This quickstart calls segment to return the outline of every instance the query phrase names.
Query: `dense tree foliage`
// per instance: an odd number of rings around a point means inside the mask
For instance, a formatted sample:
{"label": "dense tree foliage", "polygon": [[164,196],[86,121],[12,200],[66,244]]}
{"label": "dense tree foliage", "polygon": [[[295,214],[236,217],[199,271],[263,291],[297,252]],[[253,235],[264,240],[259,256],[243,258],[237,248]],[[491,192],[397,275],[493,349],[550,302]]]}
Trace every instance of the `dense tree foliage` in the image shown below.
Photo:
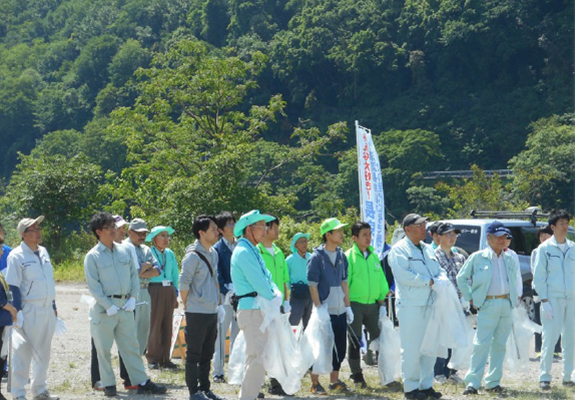
{"label": "dense tree foliage", "polygon": [[[512,187],[504,183],[490,191],[504,195],[498,199],[477,202],[516,208],[527,202],[548,208],[573,204],[573,155],[572,118],[564,116],[572,107],[573,6],[564,0],[294,0],[286,2],[263,0],[5,0],[0,15],[0,172],[9,199],[3,210],[12,214],[24,212],[25,179],[58,172],[49,182],[61,182],[74,167],[86,174],[86,189],[76,205],[90,211],[88,204],[185,227],[194,212],[228,208],[239,211],[255,206],[298,217],[322,218],[358,205],[353,132],[348,128],[356,120],[373,131],[384,171],[388,215],[397,219],[410,209],[438,214],[458,214],[466,208],[486,187],[479,174],[476,188],[461,182],[423,182],[420,174],[428,170],[513,167],[515,175]],[[68,219],[85,217],[71,210]],[[464,205],[454,203],[455,198],[465,198]],[[56,204],[67,204],[54,193]]]}

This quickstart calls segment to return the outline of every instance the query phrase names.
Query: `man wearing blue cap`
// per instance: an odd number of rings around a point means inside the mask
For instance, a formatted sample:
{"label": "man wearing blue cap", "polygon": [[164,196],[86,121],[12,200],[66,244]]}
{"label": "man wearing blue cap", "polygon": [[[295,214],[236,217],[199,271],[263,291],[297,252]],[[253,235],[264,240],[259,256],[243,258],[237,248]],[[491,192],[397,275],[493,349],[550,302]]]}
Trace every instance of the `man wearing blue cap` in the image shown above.
{"label": "man wearing blue cap", "polygon": [[292,254],[286,259],[290,281],[290,299],[291,311],[289,321],[292,326],[297,326],[302,320],[304,331],[307,326],[311,314],[313,303],[310,295],[307,277],[307,263],[311,255],[308,251],[308,246],[310,234],[299,232],[293,236],[291,243],[291,250]]}
{"label": "man wearing blue cap", "polygon": [[467,260],[457,275],[458,287],[464,299],[468,301],[478,309],[477,320],[477,327],[469,370],[465,378],[466,388],[463,395],[476,395],[480,387],[488,357],[489,355],[489,369],[485,379],[485,384],[487,392],[501,393],[504,389],[500,386],[507,341],[511,330],[512,322],[511,309],[518,304],[519,298],[517,291],[518,271],[519,267],[513,257],[504,251],[507,244],[507,236],[511,235],[511,231],[498,221],[494,221],[487,229],[487,237],[488,247],[472,254]]}
{"label": "man wearing blue cap", "polygon": [[[315,307],[326,305],[334,335],[334,346],[329,389],[338,392],[349,390],[346,384],[339,379],[339,372],[346,353],[346,339],[347,325],[353,323],[354,317],[350,304],[348,280],[348,261],[343,251],[340,247],[344,240],[343,227],[348,225],[342,223],[336,218],[329,218],[322,223],[320,229],[324,243],[314,250],[308,262],[307,276],[311,297]],[[311,393],[325,395],[325,390],[319,382],[319,375],[311,373],[312,384]]]}
{"label": "man wearing blue cap", "polygon": [[441,398],[442,394],[433,390],[435,358],[423,355],[420,351],[426,329],[432,315],[432,307],[436,296],[433,289],[436,282],[447,279],[445,271],[441,268],[434,251],[432,247],[423,242],[426,236],[426,218],[414,213],[409,213],[403,220],[403,226],[406,236],[394,245],[390,251],[388,259],[393,272],[396,285],[396,310],[400,325],[401,351],[401,364],[405,398],[411,400],[424,400],[428,398]]}
{"label": "man wearing blue cap", "polygon": [[562,382],[564,386],[573,387],[575,384],[571,378],[574,367],[575,347],[575,244],[566,237],[569,229],[570,216],[564,209],[551,213],[549,220],[549,226],[553,232],[553,236],[541,244],[537,252],[534,265],[533,285],[541,300],[541,309],[543,329],[542,334],[543,339],[540,366],[540,388],[544,390],[551,390],[551,369],[553,362],[554,348],[560,336],[563,350],[563,375]]}
{"label": "man wearing blue cap", "polygon": [[268,229],[266,223],[274,219],[274,217],[262,214],[257,210],[253,210],[241,216],[234,228],[234,235],[237,237],[241,236],[231,258],[231,271],[232,281],[239,301],[237,318],[239,327],[244,333],[246,348],[244,374],[239,395],[239,400],[255,400],[265,379],[265,370],[261,361],[261,357],[267,341],[267,330],[263,332],[259,329],[263,321],[263,315],[256,302],[254,297],[259,296],[272,301],[280,308],[283,298],[281,293],[273,282],[271,275],[267,269],[258,249],[257,246],[264,238]]}

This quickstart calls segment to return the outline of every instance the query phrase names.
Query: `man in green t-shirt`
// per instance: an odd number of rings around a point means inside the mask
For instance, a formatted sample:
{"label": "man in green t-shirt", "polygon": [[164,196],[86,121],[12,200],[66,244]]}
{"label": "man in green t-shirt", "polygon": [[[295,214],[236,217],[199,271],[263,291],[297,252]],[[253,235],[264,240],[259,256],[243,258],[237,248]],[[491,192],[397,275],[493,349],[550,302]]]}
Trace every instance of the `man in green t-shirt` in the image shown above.
{"label": "man in green t-shirt", "polygon": [[[284,313],[288,313],[292,310],[289,301],[289,296],[288,285],[290,281],[287,264],[284,254],[280,248],[276,246],[274,242],[279,238],[279,226],[280,222],[278,218],[274,217],[272,221],[267,222],[268,229],[264,238],[258,245],[259,251],[265,263],[266,267],[269,271],[275,284],[283,296],[283,304],[282,309]],[[283,396],[285,393],[277,379],[271,378],[269,392],[270,394]]]}
{"label": "man in green t-shirt", "polygon": [[352,227],[352,238],[354,242],[353,247],[346,252],[348,263],[348,278],[351,306],[354,317],[351,327],[353,332],[352,337],[348,344],[348,360],[351,371],[351,378],[357,386],[364,388],[368,387],[362,373],[360,355],[360,342],[362,334],[362,326],[366,327],[371,339],[379,338],[380,330],[378,324],[380,313],[386,312],[384,302],[389,289],[378,255],[374,252],[374,248],[370,245],[372,236],[370,224],[364,222],[357,222]]}

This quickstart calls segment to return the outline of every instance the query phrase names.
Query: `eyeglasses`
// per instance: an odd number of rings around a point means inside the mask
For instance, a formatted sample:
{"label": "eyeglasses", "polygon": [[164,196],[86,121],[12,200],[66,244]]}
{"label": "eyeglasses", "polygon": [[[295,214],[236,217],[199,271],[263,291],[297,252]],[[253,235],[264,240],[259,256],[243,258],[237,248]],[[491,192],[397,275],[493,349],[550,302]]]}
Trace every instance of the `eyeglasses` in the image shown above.
{"label": "eyeglasses", "polygon": [[28,228],[24,231],[25,233],[32,232],[40,232],[41,230],[42,229],[38,227],[36,228]]}
{"label": "eyeglasses", "polygon": [[266,225],[262,225],[254,224],[252,225],[251,225],[253,229],[258,228],[260,228],[266,231],[270,230],[268,229],[270,228]]}
{"label": "eyeglasses", "polygon": [[459,234],[451,233],[447,233],[443,235],[450,238],[457,238],[461,235]]}
{"label": "eyeglasses", "polygon": [[116,228],[115,224],[111,225],[108,225],[103,227],[103,229],[108,230],[116,230]]}
{"label": "eyeglasses", "polygon": [[235,221],[231,222],[228,222],[226,225],[226,227],[234,227],[236,223]]}
{"label": "eyeglasses", "polygon": [[413,224],[410,225],[416,227],[420,228],[425,226],[426,225],[425,222],[421,222],[423,223]]}

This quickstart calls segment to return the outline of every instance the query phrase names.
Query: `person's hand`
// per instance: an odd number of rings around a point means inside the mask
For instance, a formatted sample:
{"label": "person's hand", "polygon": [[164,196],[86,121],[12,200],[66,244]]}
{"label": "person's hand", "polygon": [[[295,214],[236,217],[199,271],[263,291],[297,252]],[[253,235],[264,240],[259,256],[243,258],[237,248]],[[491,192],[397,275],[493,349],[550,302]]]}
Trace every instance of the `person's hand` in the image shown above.
{"label": "person's hand", "polygon": [[354,314],[351,308],[352,307],[348,307],[350,306],[346,307],[346,314],[347,324],[351,324],[353,322],[354,318]]}
{"label": "person's hand", "polygon": [[542,305],[543,317],[548,320],[553,320],[554,316],[553,309],[549,301],[545,301],[547,302],[542,302]]}
{"label": "person's hand", "polygon": [[5,308],[10,314],[12,318],[13,322],[16,322],[18,312],[15,307],[14,307],[9,303],[8,302]]}
{"label": "person's hand", "polygon": [[153,266],[150,262],[146,261],[141,264],[141,271],[144,272],[145,272],[152,269],[153,267]]}
{"label": "person's hand", "polygon": [[385,305],[386,304],[381,304],[379,310],[379,319],[380,319],[387,316],[387,309]]}
{"label": "person's hand", "polygon": [[461,305],[464,311],[468,312],[470,309],[471,303],[463,298],[462,296],[460,299],[460,301]]}
{"label": "person's hand", "polygon": [[274,296],[272,300],[271,300],[273,305],[279,309],[281,306],[283,301],[283,297],[282,293],[276,290],[274,293]]}
{"label": "person's hand", "polygon": [[116,305],[111,305],[106,311],[107,315],[110,316],[116,315],[118,313],[119,309]]}
{"label": "person's hand", "polygon": [[283,305],[283,312],[287,314],[288,313],[290,313],[292,308],[291,307],[290,302],[288,300],[284,300]]}
{"label": "person's hand", "polygon": [[329,322],[330,320],[330,316],[328,310],[327,305],[321,304],[317,307],[314,303],[314,307],[318,315],[318,317],[319,321],[324,322]]}
{"label": "person's hand", "polygon": [[223,305],[219,305],[217,308],[218,323],[223,323],[226,315],[226,311]]}
{"label": "person's hand", "polygon": [[125,303],[122,308],[124,310],[130,312],[134,311],[136,306],[136,301],[134,297],[130,297]]}
{"label": "person's hand", "polygon": [[17,312],[17,316],[15,326],[16,326],[22,329],[24,321],[24,316],[22,311],[21,310]]}

